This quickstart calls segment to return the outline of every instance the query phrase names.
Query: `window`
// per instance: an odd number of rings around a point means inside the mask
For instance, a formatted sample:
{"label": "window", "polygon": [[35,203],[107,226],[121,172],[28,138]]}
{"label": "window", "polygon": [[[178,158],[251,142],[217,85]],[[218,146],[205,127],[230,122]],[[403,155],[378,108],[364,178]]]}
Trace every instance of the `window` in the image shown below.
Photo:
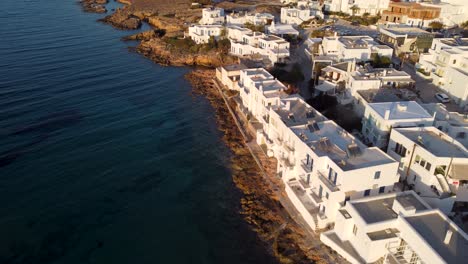
{"label": "window", "polygon": [[381,174],[381,171],[377,171],[376,173],[375,171],[374,178],[375,179],[379,179]]}
{"label": "window", "polygon": [[456,64],[456,60],[453,60],[453,64]]}
{"label": "window", "polygon": [[420,165],[423,167],[425,167],[426,163],[427,162],[423,159],[421,159]]}
{"label": "window", "polygon": [[430,171],[431,167],[431,164],[428,162],[427,161],[425,168],[427,171]]}
{"label": "window", "polygon": [[364,191],[364,195],[365,197],[370,195],[370,189],[368,189]]}
{"label": "window", "polygon": [[325,197],[327,199],[329,199],[329,193],[327,191]]}
{"label": "window", "polygon": [[379,188],[379,194],[384,193],[385,189],[385,186],[383,186]]}
{"label": "window", "polygon": [[355,224],[353,227],[353,234],[356,235],[357,231],[357,227]]}
{"label": "window", "polygon": [[396,153],[402,157],[405,157],[406,155],[407,150],[402,144],[396,143],[395,149],[395,153]]}
{"label": "window", "polygon": [[421,159],[422,158],[418,155],[416,155],[415,162],[413,163],[419,163]]}

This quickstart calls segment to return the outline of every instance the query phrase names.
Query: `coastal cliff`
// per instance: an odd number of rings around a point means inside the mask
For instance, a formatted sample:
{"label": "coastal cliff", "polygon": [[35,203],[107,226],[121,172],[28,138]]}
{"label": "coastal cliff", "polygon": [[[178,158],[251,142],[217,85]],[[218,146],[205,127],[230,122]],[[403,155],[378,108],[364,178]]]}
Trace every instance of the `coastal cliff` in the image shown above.
{"label": "coastal cliff", "polygon": [[178,48],[159,38],[153,37],[148,40],[144,40],[136,47],[136,51],[141,54],[157,63],[167,66],[171,65],[174,66],[185,66],[183,65],[192,66],[217,67],[222,65],[231,64],[237,62],[237,58],[224,54],[215,50],[206,52],[191,52],[184,49]]}

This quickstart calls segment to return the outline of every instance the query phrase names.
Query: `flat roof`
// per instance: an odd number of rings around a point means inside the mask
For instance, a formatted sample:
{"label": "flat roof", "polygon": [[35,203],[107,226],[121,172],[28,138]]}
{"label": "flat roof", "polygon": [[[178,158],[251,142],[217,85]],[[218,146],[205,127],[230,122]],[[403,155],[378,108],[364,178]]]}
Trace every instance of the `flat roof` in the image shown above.
{"label": "flat roof", "polygon": [[398,102],[391,102],[373,103],[369,103],[369,107],[370,107],[379,115],[383,118],[385,117],[386,111],[390,111],[390,114],[388,120],[416,119],[425,118],[431,118],[432,116],[422,107],[418,103],[414,101],[400,101]]}
{"label": "flat roof", "polygon": [[447,45],[454,47],[468,47],[468,38],[442,38],[444,39],[439,39],[440,42]]}
{"label": "flat roof", "polygon": [[406,26],[400,25],[391,25],[393,26],[382,27],[378,28],[381,30],[385,30],[393,34],[398,35],[408,35],[412,36],[427,35],[431,35],[430,33],[422,29],[415,27]]}
{"label": "flat roof", "polygon": [[381,88],[379,89],[375,89],[361,90],[357,91],[364,99],[365,100],[370,103],[383,102],[388,102],[401,101],[406,100],[403,98],[397,93],[398,89],[391,89]]}
{"label": "flat roof", "polygon": [[[434,211],[430,213],[406,217],[404,218],[428,244],[448,263],[454,264],[457,263],[467,263],[468,255],[468,240],[464,237],[459,229],[455,229],[453,222],[449,221],[446,217],[442,217],[438,211]],[[453,231],[452,236],[448,244],[443,243],[448,230]]]}
{"label": "flat roof", "polygon": [[373,241],[386,239],[393,238],[397,237],[397,234],[401,232],[398,229],[394,228],[389,228],[387,229],[381,230],[367,233],[367,236]]}
{"label": "flat roof", "polygon": [[363,201],[351,202],[350,203],[356,210],[366,223],[373,223],[385,221],[398,218],[398,214],[392,209],[394,201],[397,199],[400,204],[405,208],[410,206],[414,207],[416,211],[429,209],[423,204],[415,197],[413,192],[405,192],[403,193],[399,193],[393,196],[389,197],[388,196],[380,198],[372,199]]}
{"label": "flat roof", "polygon": [[246,66],[242,64],[233,64],[229,65],[221,66],[227,71],[237,71],[241,70],[246,69]]}
{"label": "flat roof", "polygon": [[446,134],[434,127],[425,127],[421,128],[393,128],[407,138],[416,143],[434,155],[440,157],[468,158],[468,152],[464,146]]}
{"label": "flat roof", "polygon": [[[426,104],[422,104],[421,106],[425,108],[430,114],[436,113],[436,117],[435,115],[436,120],[445,121],[452,125],[459,126],[468,127],[468,113],[464,114],[456,112],[451,112],[447,110],[445,105],[440,103],[430,103]],[[449,117],[447,120],[447,116]]]}
{"label": "flat roof", "polygon": [[369,36],[340,36],[339,38],[338,36],[338,41],[342,43],[347,49],[366,49],[371,45],[377,45],[377,43]]}
{"label": "flat roof", "polygon": [[273,80],[274,78],[270,73],[263,68],[251,68],[249,69],[245,69],[241,71],[245,73],[246,77],[247,76],[252,80],[255,82],[257,81],[268,80]]}
{"label": "flat roof", "polygon": [[375,147],[370,148],[366,146],[345,130],[337,125],[334,121],[328,120],[327,121],[317,122],[314,124],[307,124],[291,127],[291,130],[319,156],[327,156],[337,164],[343,171],[357,169],[380,165],[395,162],[394,160],[381,150]]}
{"label": "flat roof", "polygon": [[273,110],[280,116],[282,120],[288,127],[307,124],[312,121],[319,122],[325,120],[321,113],[316,110],[308,104],[301,98],[297,97],[293,97],[287,98],[281,100],[280,106]]}

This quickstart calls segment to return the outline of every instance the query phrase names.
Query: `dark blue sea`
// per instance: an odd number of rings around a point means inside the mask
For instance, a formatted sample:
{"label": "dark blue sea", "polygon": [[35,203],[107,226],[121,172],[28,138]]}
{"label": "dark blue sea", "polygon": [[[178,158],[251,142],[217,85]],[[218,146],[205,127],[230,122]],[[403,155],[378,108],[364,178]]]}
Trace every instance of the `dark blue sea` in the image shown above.
{"label": "dark blue sea", "polygon": [[190,69],[159,66],[140,56],[128,51],[128,46],[136,44],[120,42],[119,38],[136,32],[120,31],[96,21],[101,15],[83,13],[75,0],[0,0],[0,259],[0,263],[71,263],[271,263],[275,261],[238,213],[240,194],[234,185],[228,168],[230,152],[221,141],[222,134],[217,129],[213,110],[206,99],[192,94],[190,85],[183,77]]}

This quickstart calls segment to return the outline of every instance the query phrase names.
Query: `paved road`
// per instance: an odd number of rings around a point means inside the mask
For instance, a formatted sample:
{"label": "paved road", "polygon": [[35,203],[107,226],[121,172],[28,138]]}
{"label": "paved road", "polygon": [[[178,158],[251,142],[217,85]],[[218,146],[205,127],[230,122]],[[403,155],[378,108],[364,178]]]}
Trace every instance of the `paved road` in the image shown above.
{"label": "paved road", "polygon": [[[439,103],[439,101],[434,97],[436,93],[443,92],[440,88],[435,85],[429,80],[423,78],[417,75],[413,65],[409,64],[410,63],[405,63],[402,68],[402,70],[409,74],[414,81],[415,79],[415,83],[416,89],[420,92],[419,103]],[[459,106],[452,102],[445,104],[448,111],[464,112]]]}
{"label": "paved road", "polygon": [[333,24],[334,29],[338,34],[340,36],[351,35],[349,36],[357,35],[372,36],[370,37],[376,38],[378,35],[378,30],[370,27],[361,25],[362,26],[354,26],[348,21],[340,19],[339,19]]}

